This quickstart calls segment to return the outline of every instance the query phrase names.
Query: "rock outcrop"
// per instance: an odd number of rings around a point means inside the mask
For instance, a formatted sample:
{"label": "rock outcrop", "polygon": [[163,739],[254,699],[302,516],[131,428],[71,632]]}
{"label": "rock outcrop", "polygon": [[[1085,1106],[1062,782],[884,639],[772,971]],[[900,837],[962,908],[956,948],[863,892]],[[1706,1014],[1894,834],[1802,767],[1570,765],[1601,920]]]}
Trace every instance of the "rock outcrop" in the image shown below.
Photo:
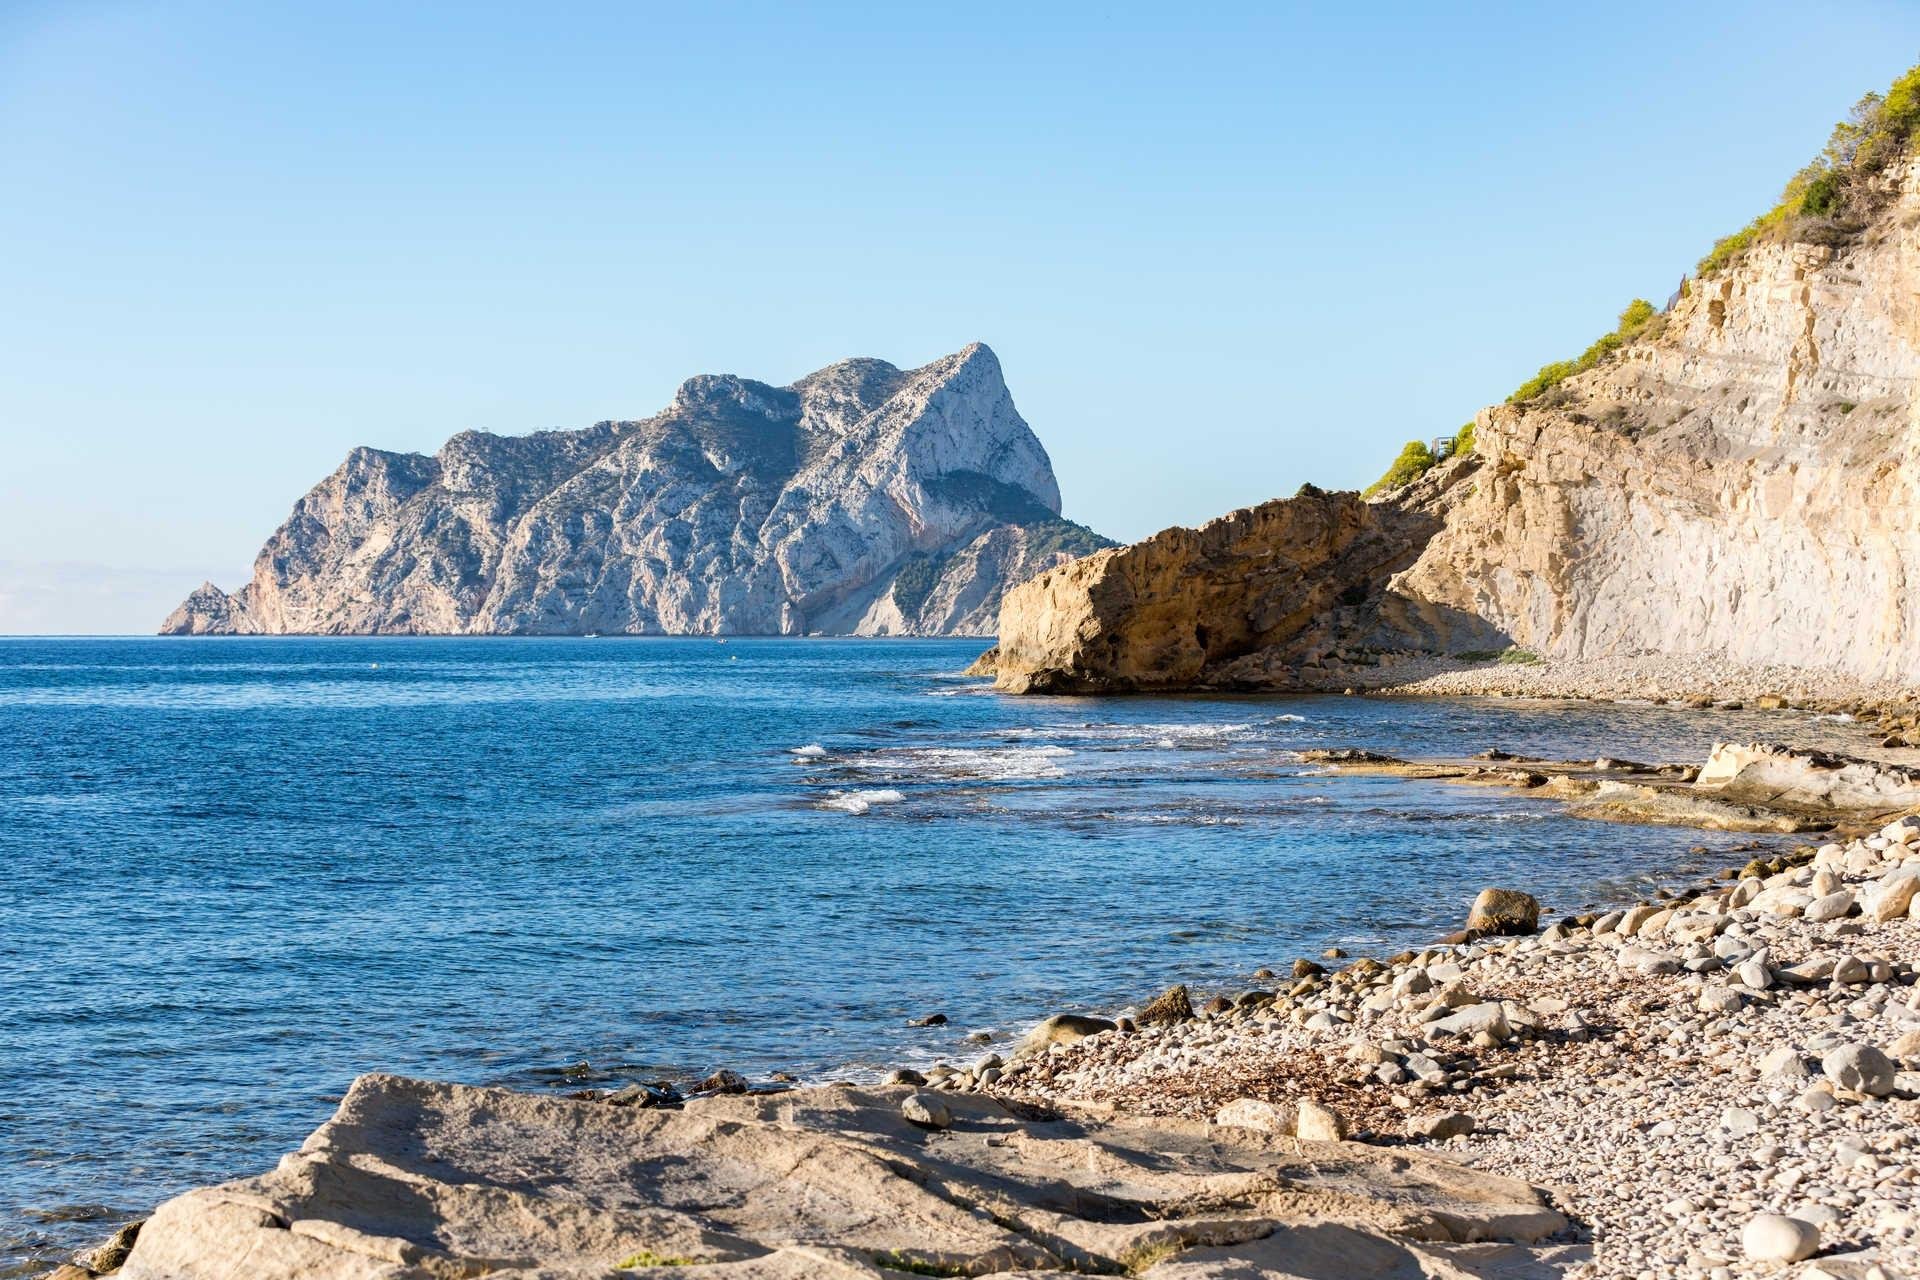
{"label": "rock outcrop", "polygon": [[431,457],[361,448],[302,499],[256,559],[252,581],[230,595],[207,583],[190,596],[161,628],[167,634],[433,634],[726,633],[991,634],[1004,587],[1108,542],[1060,517],[1060,494],[1045,450],[1016,410],[993,352],[978,344],[909,372],[875,359],[846,360],[782,388],[727,375],[691,378],[656,417],[516,438],[463,432]]}
{"label": "rock outcrop", "polygon": [[1777,744],[1717,742],[1695,783],[1698,788],[1745,802],[1802,810],[1853,810],[1871,813],[1901,813],[1920,808],[1920,769],[1818,751],[1800,750]]}
{"label": "rock outcrop", "polygon": [[1393,572],[1409,565],[1436,526],[1422,511],[1307,488],[1296,496],[1231,513],[1196,530],[1173,527],[1134,545],[1102,551],[1012,588],[1002,604],[997,651],[991,659],[1001,688],[1016,692],[1129,692],[1198,686],[1258,686],[1272,682],[1276,670],[1316,660],[1334,648],[1341,634],[1353,629]]}
{"label": "rock outcrop", "polygon": [[[1401,1150],[1319,1141],[1184,1120],[1102,1116],[1026,1121],[985,1095],[917,1095],[910,1087],[834,1088],[700,1098],[681,1110],[648,1110],[371,1075],[356,1082],[333,1117],[270,1174],[183,1195],[161,1206],[142,1229],[121,1275],[131,1280],[422,1280],[466,1276],[591,1280],[696,1274],[718,1280],[799,1280],[803,1277],[1089,1273],[1176,1277],[1377,1277],[1557,1273],[1532,1246],[1567,1225],[1526,1183]],[[905,1113],[916,1096],[944,1113],[934,1133]]]}
{"label": "rock outcrop", "polygon": [[[1449,655],[1519,646],[1553,658],[1594,659],[1650,652],[1839,671],[1870,682],[1920,683],[1920,181],[1910,161],[1889,174],[1886,201],[1866,225],[1826,235],[1827,243],[1762,243],[1719,272],[1696,281],[1640,338],[1534,399],[1481,412],[1472,450],[1356,515],[1357,497],[1314,496],[1314,518],[1279,517],[1278,503],[1234,513],[1200,531],[1175,531],[1053,572],[1007,596],[1000,629],[999,682],[1007,689],[1114,689],[1229,684],[1293,687],[1329,655],[1361,666],[1408,653]],[[1385,579],[1328,554],[1330,528],[1391,527],[1380,564],[1405,557]],[[1268,562],[1303,575],[1275,627]],[[1356,586],[1367,583],[1361,607],[1328,608]],[[1102,581],[1134,564],[1123,590]]]}

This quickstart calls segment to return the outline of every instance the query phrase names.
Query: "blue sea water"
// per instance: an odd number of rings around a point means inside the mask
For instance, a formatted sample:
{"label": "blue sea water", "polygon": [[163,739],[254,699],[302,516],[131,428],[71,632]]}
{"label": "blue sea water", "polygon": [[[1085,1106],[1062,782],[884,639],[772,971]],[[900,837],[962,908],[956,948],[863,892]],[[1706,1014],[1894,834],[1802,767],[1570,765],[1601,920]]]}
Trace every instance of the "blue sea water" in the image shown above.
{"label": "blue sea water", "polygon": [[[978,641],[611,639],[0,639],[0,1275],[63,1251],[183,1188],[266,1168],[326,1115],[355,1073],[382,1070],[541,1089],[736,1070],[835,1079],[968,1052],[967,1031],[1007,1033],[1061,1008],[1117,1008],[1177,979],[1225,989],[1326,945],[1384,949],[1456,928],[1476,888],[1495,882],[1531,887],[1560,912],[1622,898],[1644,879],[1700,870],[1743,837],[1577,821],[1546,800],[1438,783],[1324,776],[1297,760],[1305,747],[1357,746],[1403,754],[1466,754],[1494,746],[1541,756],[1698,759],[1718,736],[1835,739],[1845,728],[1781,715],[1328,697],[1011,699],[960,675]],[[906,1019],[936,1010],[950,1026],[909,1030]]]}

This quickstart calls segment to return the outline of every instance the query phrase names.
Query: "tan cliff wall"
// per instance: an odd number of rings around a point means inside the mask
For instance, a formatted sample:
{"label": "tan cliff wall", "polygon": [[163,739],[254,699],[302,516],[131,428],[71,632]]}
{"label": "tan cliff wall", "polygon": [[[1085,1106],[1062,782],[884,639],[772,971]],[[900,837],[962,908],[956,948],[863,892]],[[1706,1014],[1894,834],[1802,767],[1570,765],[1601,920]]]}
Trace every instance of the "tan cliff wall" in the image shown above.
{"label": "tan cliff wall", "polygon": [[1419,561],[1392,582],[1392,595],[1478,616],[1524,645],[1552,655],[1592,657],[1646,650],[1832,668],[1870,679],[1920,683],[1920,428],[1914,393],[1920,362],[1920,203],[1909,173],[1899,201],[1855,246],[1764,245],[1724,275],[1695,283],[1658,335],[1527,406],[1501,406],[1482,414],[1477,430],[1478,472]]}
{"label": "tan cliff wall", "polygon": [[[1717,275],[1695,282],[1658,330],[1532,401],[1481,412],[1473,456],[1444,464],[1402,492],[1363,505],[1356,495],[1324,495],[1319,505],[1363,507],[1374,515],[1340,517],[1417,540],[1383,581],[1326,552],[1325,530],[1312,519],[1260,517],[1273,503],[1053,570],[1004,598],[998,676],[1006,689],[1323,686],[1347,658],[1366,665],[1418,653],[1455,653],[1516,643],[1548,655],[1587,658],[1643,653],[1720,655],[1732,661],[1830,668],[1866,679],[1920,685],[1920,407],[1920,187],[1910,166],[1895,177],[1893,199],[1858,235],[1836,244],[1763,244]],[[1301,577],[1288,589],[1303,611],[1271,634],[1254,622],[1269,591],[1258,565],[1288,562]],[[1176,638],[1182,625],[1233,639],[1199,660]],[[1160,585],[1146,592],[1106,586],[1107,577],[1130,565]],[[1221,525],[1238,530],[1228,557],[1201,550]],[[1355,583],[1370,583],[1366,600],[1353,604]]]}

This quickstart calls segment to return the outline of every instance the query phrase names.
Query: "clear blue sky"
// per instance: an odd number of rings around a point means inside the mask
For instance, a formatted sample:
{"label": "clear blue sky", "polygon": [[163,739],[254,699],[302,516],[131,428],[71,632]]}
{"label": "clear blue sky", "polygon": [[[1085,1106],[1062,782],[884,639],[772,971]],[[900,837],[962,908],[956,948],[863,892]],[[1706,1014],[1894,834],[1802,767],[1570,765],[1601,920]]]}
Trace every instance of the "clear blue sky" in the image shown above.
{"label": "clear blue sky", "polygon": [[0,630],[147,631],[203,577],[234,588],[291,503],[356,444],[428,451],[462,428],[512,433],[653,413],[689,373],[728,370],[780,383],[851,354],[916,365],[979,338],[997,349],[1020,408],[1051,451],[1070,515],[1124,540],[1316,483],[1364,485],[1405,439],[1446,433],[1547,361],[1578,351],[1637,293],[1661,302],[1712,240],[1760,211],[1857,97],[1920,59],[1920,6],[1891,4],[1504,6],[849,5],[0,3]]}

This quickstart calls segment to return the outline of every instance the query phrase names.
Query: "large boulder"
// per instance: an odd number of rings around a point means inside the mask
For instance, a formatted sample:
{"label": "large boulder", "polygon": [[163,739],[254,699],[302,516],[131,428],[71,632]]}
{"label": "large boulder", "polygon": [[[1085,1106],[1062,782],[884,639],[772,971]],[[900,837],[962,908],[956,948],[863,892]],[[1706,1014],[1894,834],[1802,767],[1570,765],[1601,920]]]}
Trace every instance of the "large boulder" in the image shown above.
{"label": "large boulder", "polygon": [[1466,926],[1467,930],[1485,934],[1516,935],[1531,934],[1537,930],[1541,904],[1531,895],[1517,890],[1490,887],[1481,891],[1472,904]]}
{"label": "large boulder", "polygon": [[1072,1044],[1088,1036],[1115,1029],[1117,1025],[1114,1021],[1099,1017],[1068,1013],[1052,1015],[1031,1029],[1014,1050],[1016,1056],[1041,1051],[1053,1044]]}
{"label": "large boulder", "polygon": [[1192,1020],[1195,1016],[1188,989],[1185,984],[1177,984],[1170,987],[1143,1007],[1136,1016],[1135,1020],[1138,1025],[1149,1025],[1159,1023],[1174,1023]]}
{"label": "large boulder", "polygon": [[1335,644],[1329,624],[1345,602],[1363,599],[1382,587],[1392,572],[1409,564],[1436,524],[1420,514],[1306,486],[1296,495],[1230,513],[1197,529],[1171,527],[1137,544],[1106,550],[1053,569],[1009,590],[1002,599],[995,666],[997,687],[1016,693],[1082,693],[1287,683],[1286,668],[1324,658]]}

